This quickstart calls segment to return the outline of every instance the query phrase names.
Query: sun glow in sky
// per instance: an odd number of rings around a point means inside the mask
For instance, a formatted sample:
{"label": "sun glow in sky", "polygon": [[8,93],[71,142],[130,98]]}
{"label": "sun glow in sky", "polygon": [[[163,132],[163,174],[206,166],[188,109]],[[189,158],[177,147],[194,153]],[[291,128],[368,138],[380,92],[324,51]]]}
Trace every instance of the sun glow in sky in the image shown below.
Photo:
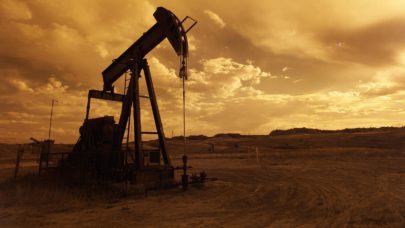
{"label": "sun glow in sky", "polygon": [[[87,0],[64,1],[44,0],[0,0],[0,73],[2,80],[0,84],[0,142],[26,142],[31,136],[42,139],[47,137],[51,99],[56,97],[53,136],[58,142],[74,142],[79,135],[78,130],[84,119],[88,89],[102,89],[101,72],[130,45],[155,23],[153,13],[158,5],[173,11],[180,19],[188,15],[200,22],[189,32],[190,51],[189,66],[190,70],[187,85],[187,134],[203,134],[210,135],[222,132],[238,132],[244,134],[268,134],[271,130],[298,127],[307,127],[327,129],[379,126],[403,126],[405,121],[405,0],[387,0],[383,2],[374,0],[338,1],[221,1]],[[177,77],[178,59],[168,42],[164,42],[147,56],[153,77],[164,126],[168,136],[181,134],[182,125],[181,80]],[[92,114],[96,116],[120,113],[119,105],[103,101],[95,104]],[[144,108],[143,119],[146,128],[151,125],[151,112]],[[117,84],[118,92],[123,88],[122,81]]]}

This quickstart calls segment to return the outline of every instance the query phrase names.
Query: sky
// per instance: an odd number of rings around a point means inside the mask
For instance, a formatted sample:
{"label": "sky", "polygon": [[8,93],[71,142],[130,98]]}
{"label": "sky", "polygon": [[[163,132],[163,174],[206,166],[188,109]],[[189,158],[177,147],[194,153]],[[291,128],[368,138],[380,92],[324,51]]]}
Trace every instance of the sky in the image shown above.
{"label": "sky", "polygon": [[[388,126],[403,126],[405,121],[405,0],[355,0],[351,1],[339,0],[273,1],[185,0],[175,1],[135,0],[78,0],[66,1],[44,0],[0,0],[0,110],[0,143],[28,142],[30,137],[44,139],[48,138],[49,120],[52,99],[56,99],[52,126],[52,138],[61,143],[72,143],[76,141],[85,116],[88,89],[102,89],[102,71],[156,22],[152,14],[159,5],[172,11],[181,19],[188,15],[199,22],[188,34],[190,50],[189,63],[189,79],[186,84],[187,135],[205,134],[210,135],[227,132],[246,134],[268,134],[271,130],[298,127],[329,129]],[[181,81],[178,77],[179,59],[166,39],[155,49],[147,55],[156,91],[166,136],[182,135],[182,98]],[[111,102],[99,101],[92,104],[91,117],[115,115],[117,123],[121,105]],[[142,102],[142,126],[145,131],[153,130],[151,111],[147,102]],[[116,92],[122,92],[124,82],[122,78],[116,84]],[[140,93],[146,93],[143,85]]]}

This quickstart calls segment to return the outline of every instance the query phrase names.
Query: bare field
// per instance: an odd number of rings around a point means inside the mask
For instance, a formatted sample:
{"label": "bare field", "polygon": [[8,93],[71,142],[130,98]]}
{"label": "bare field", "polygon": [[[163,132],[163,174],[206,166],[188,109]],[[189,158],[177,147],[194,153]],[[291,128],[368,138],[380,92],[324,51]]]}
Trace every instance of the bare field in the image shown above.
{"label": "bare field", "polygon": [[[209,182],[202,186],[191,187],[187,193],[177,189],[150,191],[147,197],[135,190],[125,197],[110,193],[89,193],[76,188],[63,188],[61,184],[49,183],[48,177],[36,178],[34,167],[23,168],[21,177],[16,180],[8,179],[13,170],[8,168],[1,169],[0,198],[0,227],[119,227],[123,226],[152,227],[158,226],[167,227],[178,226],[183,227],[261,227],[265,226],[280,227],[290,226],[321,227],[379,226],[394,227],[405,227],[405,155],[403,144],[405,137],[405,130],[394,131],[362,133],[344,133],[280,136],[222,137],[188,141],[186,149],[195,171],[205,170],[210,177],[218,177],[219,181]],[[179,165],[182,152],[182,142],[173,140],[168,142],[174,162]],[[11,159],[15,156],[15,151],[2,149],[0,157]],[[214,143],[216,151],[208,151],[209,143]],[[259,160],[256,159],[256,146],[259,152]]]}

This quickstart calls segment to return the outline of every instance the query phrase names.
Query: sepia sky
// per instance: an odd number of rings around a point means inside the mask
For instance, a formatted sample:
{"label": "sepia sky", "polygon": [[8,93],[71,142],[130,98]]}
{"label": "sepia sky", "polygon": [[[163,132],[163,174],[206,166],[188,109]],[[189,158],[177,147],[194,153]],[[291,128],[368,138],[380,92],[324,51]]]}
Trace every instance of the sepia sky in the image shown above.
{"label": "sepia sky", "polygon": [[[76,141],[79,135],[78,130],[84,119],[87,99],[87,90],[92,89],[102,89],[101,72],[130,45],[155,23],[153,13],[159,5],[172,11],[181,19],[188,15],[198,20],[198,24],[188,34],[190,46],[189,77],[187,84],[187,134],[202,134],[211,135],[222,132],[236,132],[246,134],[268,134],[271,130],[298,127],[333,129],[360,127],[401,126],[405,124],[405,0],[400,0],[308,1],[210,1],[185,0],[179,1],[111,0],[84,0],[66,1],[44,0],[0,0],[0,128],[0,142],[27,142],[31,136],[40,139],[47,138],[51,100],[58,100],[55,106],[52,137],[58,142],[71,143]],[[181,82],[178,76],[179,60],[168,42],[164,41],[147,56],[153,77],[166,135],[178,135],[182,133],[182,115]],[[110,102],[101,101],[94,103],[91,116],[115,115],[117,119],[121,106]],[[145,130],[152,130],[151,112],[144,101],[142,116]],[[123,84],[123,79],[116,84],[118,93],[122,91]]]}

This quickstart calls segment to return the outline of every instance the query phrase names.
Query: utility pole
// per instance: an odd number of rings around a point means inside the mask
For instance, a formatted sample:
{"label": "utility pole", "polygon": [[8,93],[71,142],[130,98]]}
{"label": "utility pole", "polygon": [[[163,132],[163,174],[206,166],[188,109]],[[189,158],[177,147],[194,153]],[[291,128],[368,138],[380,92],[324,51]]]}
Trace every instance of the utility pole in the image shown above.
{"label": "utility pole", "polygon": [[52,103],[51,107],[50,120],[49,125],[48,140],[52,139],[51,138],[51,133],[52,123],[53,111],[54,103],[58,101],[53,98],[52,99]]}

